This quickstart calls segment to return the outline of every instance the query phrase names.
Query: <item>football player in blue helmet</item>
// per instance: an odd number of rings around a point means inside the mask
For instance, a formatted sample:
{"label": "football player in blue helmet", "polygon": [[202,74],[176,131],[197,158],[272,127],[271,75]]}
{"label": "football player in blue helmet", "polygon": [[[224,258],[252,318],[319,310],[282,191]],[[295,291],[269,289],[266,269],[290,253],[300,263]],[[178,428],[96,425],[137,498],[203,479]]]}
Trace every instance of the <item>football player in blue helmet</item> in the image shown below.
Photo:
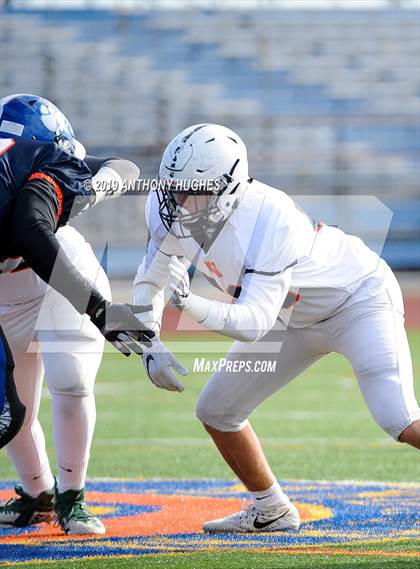
{"label": "football player in blue helmet", "polygon": [[[121,179],[127,172],[127,161],[138,176],[138,168],[128,161],[112,159],[85,159],[84,147],[76,140],[70,123],[61,111],[49,101],[39,96],[17,94],[0,99],[0,273],[12,271],[18,267],[22,260],[44,280],[69,300],[80,313],[87,313],[109,341],[118,349],[127,355],[133,351],[143,352],[137,344],[140,338],[147,341],[154,335],[148,330],[138,332],[139,324],[128,304],[107,306],[105,300],[75,268],[60,248],[54,233],[71,219],[98,201],[94,184],[88,183],[104,164],[118,171],[122,161]],[[138,330],[127,334],[108,329],[114,319],[118,322],[119,330]]]}
{"label": "football player in blue helmet", "polygon": [[[130,161],[112,158],[103,159],[86,156],[83,146],[77,141],[70,123],[57,107],[44,98],[32,95],[14,95],[0,99],[0,303],[5,310],[1,312],[0,320],[9,342],[0,328],[0,448],[5,445],[23,484],[16,487],[18,496],[0,507],[0,524],[12,527],[21,527],[48,520],[55,511],[60,525],[67,534],[104,533],[104,526],[84,505],[84,484],[94,423],[94,400],[92,391],[99,360],[80,361],[84,354],[75,355],[73,365],[69,364],[71,353],[63,353],[59,359],[48,353],[43,355],[46,363],[50,362],[48,381],[52,399],[54,436],[59,464],[58,486],[54,489],[54,482],[46,453],[42,430],[37,420],[37,398],[43,373],[37,368],[40,354],[29,363],[25,350],[18,342],[25,328],[31,336],[32,318],[28,311],[23,314],[16,301],[15,289],[23,290],[32,307],[46,293],[40,282],[45,282],[68,299],[75,309],[65,317],[75,320],[86,312],[91,318],[88,341],[102,345],[102,335],[124,354],[136,353],[141,354],[146,346],[155,345],[154,332],[140,323],[135,314],[142,311],[127,304],[114,304],[106,294],[106,283],[95,282],[86,267],[92,267],[95,276],[100,270],[89,247],[79,235],[69,248],[63,247],[63,238],[71,233],[71,228],[65,227],[69,219],[103,199],[120,195],[139,174],[138,168]],[[73,248],[78,253],[74,258],[67,252]],[[86,338],[80,330],[78,337],[82,343]],[[15,355],[16,365],[14,377],[12,351]],[[6,307],[13,306],[13,315]],[[29,272],[31,268],[41,279]]]}

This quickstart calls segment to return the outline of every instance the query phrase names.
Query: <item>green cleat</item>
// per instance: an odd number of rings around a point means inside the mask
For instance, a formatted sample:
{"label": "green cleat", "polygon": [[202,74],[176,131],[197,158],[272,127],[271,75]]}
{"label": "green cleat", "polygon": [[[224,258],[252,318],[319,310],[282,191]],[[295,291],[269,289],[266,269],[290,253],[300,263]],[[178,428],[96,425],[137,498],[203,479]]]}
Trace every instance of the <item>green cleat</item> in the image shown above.
{"label": "green cleat", "polygon": [[68,490],[60,494],[56,490],[55,503],[55,510],[57,517],[57,521],[65,533],[69,535],[87,535],[91,534],[98,535],[103,535],[105,532],[105,527],[102,523],[99,518],[95,516],[86,508],[85,501],[84,489],[79,490]]}
{"label": "green cleat", "polygon": [[54,489],[48,490],[40,494],[35,498],[25,493],[20,483],[15,486],[15,491],[19,498],[12,498],[7,502],[0,504],[0,527],[25,527],[33,524],[44,523],[48,523],[54,518]]}

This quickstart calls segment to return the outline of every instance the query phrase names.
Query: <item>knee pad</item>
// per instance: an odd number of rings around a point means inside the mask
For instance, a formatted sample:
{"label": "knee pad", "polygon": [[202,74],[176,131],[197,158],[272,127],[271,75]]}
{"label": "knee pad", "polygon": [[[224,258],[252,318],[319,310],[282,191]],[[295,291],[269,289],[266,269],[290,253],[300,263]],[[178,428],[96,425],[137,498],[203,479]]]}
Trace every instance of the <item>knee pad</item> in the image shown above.
{"label": "knee pad", "polygon": [[71,395],[79,397],[84,397],[93,394],[94,387],[97,371],[99,366],[96,354],[80,354],[64,353],[56,354],[53,353],[44,358],[45,371],[49,389],[52,394],[63,395]]}
{"label": "knee pad", "polygon": [[247,423],[247,420],[241,418],[231,409],[226,410],[218,408],[203,394],[199,398],[196,408],[196,416],[203,424],[223,432],[236,432],[242,430]]}
{"label": "knee pad", "polygon": [[392,438],[397,442],[400,442],[399,439],[400,436],[403,432],[406,429],[414,422],[420,419],[420,409],[417,413],[413,413],[410,415],[403,418],[398,422],[391,425],[382,425],[380,422],[376,421],[379,426]]}

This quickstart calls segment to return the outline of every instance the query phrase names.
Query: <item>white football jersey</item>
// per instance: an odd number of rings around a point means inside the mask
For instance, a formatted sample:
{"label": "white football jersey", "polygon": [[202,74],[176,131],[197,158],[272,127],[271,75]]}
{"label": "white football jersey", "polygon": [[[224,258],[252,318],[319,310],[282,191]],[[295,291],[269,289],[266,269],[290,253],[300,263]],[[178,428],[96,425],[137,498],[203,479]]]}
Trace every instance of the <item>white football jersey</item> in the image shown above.
{"label": "white football jersey", "polygon": [[206,276],[213,285],[238,299],[236,304],[256,302],[292,327],[304,327],[327,318],[337,311],[345,302],[351,301],[351,295],[362,286],[366,287],[367,294],[373,294],[382,284],[385,272],[390,270],[384,261],[357,237],[346,234],[339,229],[315,222],[284,192],[254,180],[249,185],[238,207],[203,249],[192,236],[179,239],[166,231],[159,217],[158,200],[154,191],[149,196],[146,209],[146,216],[151,236],[145,263],[151,281],[162,283],[166,279],[165,260],[174,255],[184,258]]}

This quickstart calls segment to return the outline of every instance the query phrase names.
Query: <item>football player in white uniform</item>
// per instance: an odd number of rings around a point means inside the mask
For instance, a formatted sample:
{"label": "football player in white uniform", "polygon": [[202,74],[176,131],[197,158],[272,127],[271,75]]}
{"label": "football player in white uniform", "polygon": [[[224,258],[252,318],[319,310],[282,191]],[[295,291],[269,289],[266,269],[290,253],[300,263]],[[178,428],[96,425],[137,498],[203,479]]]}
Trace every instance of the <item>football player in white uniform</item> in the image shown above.
{"label": "football player in white uniform", "polygon": [[[375,421],[393,438],[420,449],[420,411],[414,395],[411,360],[404,324],[402,295],[396,279],[387,264],[358,238],[336,228],[314,222],[283,192],[249,178],[246,147],[237,134],[221,126],[202,124],[187,128],[166,147],[159,171],[160,189],[149,196],[146,211],[151,236],[146,255],[138,270],[133,295],[135,303],[153,305],[153,310],[140,317],[158,333],[163,309],[163,290],[169,286],[174,304],[207,328],[235,339],[223,369],[212,376],[199,397],[197,414],[225,460],[251,493],[252,505],[226,518],[205,522],[204,530],[210,532],[249,532],[297,529],[300,524],[299,512],[282,490],[268,464],[248,418],[261,402],[296,377],[325,354],[332,352],[343,354],[352,365],[365,400]],[[192,263],[218,288],[234,296],[232,304],[210,300],[191,293],[186,269]],[[276,371],[234,373],[242,361],[273,360],[277,362]]]}

